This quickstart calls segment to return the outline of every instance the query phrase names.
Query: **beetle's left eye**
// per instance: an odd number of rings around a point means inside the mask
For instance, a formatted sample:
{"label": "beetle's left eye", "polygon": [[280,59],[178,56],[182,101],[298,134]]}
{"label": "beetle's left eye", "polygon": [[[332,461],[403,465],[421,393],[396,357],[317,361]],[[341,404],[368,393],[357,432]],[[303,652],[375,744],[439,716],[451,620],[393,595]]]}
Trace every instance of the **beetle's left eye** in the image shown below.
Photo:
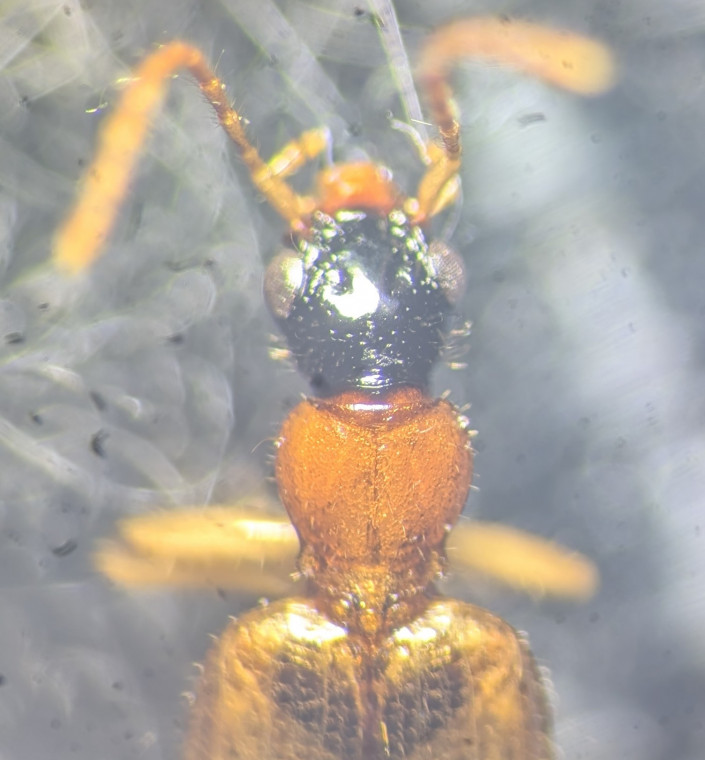
{"label": "beetle's left eye", "polygon": [[285,249],[274,257],[266,269],[263,289],[266,302],[275,319],[287,320],[296,297],[301,291],[304,280],[304,267],[300,252],[290,249]]}

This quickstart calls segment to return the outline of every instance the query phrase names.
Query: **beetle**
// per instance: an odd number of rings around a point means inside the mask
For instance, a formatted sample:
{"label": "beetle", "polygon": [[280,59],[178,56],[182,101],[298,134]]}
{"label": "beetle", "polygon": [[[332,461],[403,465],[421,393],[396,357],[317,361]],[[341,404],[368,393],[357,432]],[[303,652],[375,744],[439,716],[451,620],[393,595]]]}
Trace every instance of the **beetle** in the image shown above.
{"label": "beetle", "polygon": [[[272,578],[281,580],[281,566],[294,561],[305,590],[245,614],[226,628],[206,660],[186,744],[186,760],[224,759],[297,760],[309,754],[317,758],[520,760],[552,757],[551,718],[542,682],[525,638],[497,616],[474,605],[441,596],[434,585],[446,573],[449,536],[463,509],[472,478],[471,433],[467,419],[448,400],[431,396],[429,373],[439,359],[452,325],[452,310],[463,288],[463,262],[445,242],[426,239],[431,221],[457,199],[462,140],[447,76],[454,64],[467,56],[498,61],[580,94],[597,94],[613,80],[610,54],[600,43],[573,34],[507,18],[477,18],[454,21],[432,32],[423,48],[416,76],[441,141],[420,145],[425,171],[413,197],[398,188],[387,168],[371,161],[339,162],[320,170],[311,194],[296,193],[287,178],[328,150],[330,136],[324,127],[308,130],[266,162],[253,145],[221,82],[198,49],[180,40],[161,46],[139,65],[120,103],[103,128],[97,153],[76,205],[54,240],[54,259],[58,267],[74,273],[88,268],[109,234],[151,120],[171,76],[184,67],[193,76],[236,147],[254,185],[286,223],[288,245],[267,267],[265,297],[287,344],[289,354],[313,390],[286,418],[276,444],[275,479],[291,524],[227,510],[137,518],[122,525],[123,546],[105,548],[97,555],[100,568],[117,580],[144,583],[166,573],[173,582],[185,581],[199,563],[237,587],[246,585],[251,565],[234,566],[237,558],[273,565]],[[517,533],[455,529],[469,566],[478,566],[483,542],[490,573],[503,573],[493,554],[532,552],[553,569],[530,582],[579,596],[593,589],[596,577],[590,563]]]}

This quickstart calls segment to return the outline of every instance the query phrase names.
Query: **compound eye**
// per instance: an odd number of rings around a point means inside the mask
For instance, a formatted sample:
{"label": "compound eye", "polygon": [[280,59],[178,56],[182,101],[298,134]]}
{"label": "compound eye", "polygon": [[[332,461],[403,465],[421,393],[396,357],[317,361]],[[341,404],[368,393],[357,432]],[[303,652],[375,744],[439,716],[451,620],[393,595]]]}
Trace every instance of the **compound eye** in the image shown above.
{"label": "compound eye", "polygon": [[434,277],[439,284],[446,298],[451,305],[455,305],[461,298],[465,290],[465,269],[463,261],[459,255],[443,241],[432,241],[429,246],[428,251],[429,265]]}
{"label": "compound eye", "polygon": [[300,294],[304,280],[304,265],[300,253],[290,249],[284,249],[274,257],[266,269],[263,289],[266,302],[270,310],[276,319],[285,320],[289,317],[295,298]]}

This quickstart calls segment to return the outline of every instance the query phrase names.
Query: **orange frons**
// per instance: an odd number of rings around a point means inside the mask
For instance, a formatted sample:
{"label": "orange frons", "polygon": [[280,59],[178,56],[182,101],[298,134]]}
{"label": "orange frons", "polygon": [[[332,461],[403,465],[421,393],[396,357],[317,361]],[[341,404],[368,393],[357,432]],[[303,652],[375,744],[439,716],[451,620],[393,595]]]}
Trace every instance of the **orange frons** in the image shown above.
{"label": "orange frons", "polygon": [[317,177],[317,207],[326,214],[332,215],[341,210],[350,209],[366,209],[384,215],[399,207],[403,201],[402,193],[392,180],[391,172],[385,168],[371,162],[358,162],[360,163],[336,164],[320,172]]}

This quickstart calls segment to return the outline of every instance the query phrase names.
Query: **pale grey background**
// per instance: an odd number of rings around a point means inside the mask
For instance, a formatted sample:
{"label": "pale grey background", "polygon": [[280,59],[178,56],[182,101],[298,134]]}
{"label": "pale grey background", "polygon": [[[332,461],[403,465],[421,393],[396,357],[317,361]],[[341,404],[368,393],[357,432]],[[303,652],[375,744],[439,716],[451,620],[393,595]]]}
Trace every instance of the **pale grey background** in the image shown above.
{"label": "pale grey background", "polygon": [[[102,111],[117,98],[116,82],[153,45],[178,36],[194,41],[212,58],[266,156],[304,128],[328,123],[343,157],[361,150],[392,165],[402,186],[412,188],[419,171],[406,139],[389,129],[386,111],[402,115],[375,29],[361,3],[247,0],[10,0],[0,5],[0,663],[0,760],[176,758],[182,735],[186,692],[211,635],[253,600],[208,593],[126,593],[99,579],[90,566],[90,549],[118,518],[160,504],[215,503],[253,493],[270,475],[271,442],[278,424],[306,386],[285,365],[268,359],[272,326],[260,300],[261,269],[279,242],[283,225],[256,196],[195,87],[184,77],[175,82],[106,255],[84,282],[64,283],[45,264],[52,231],[70,203],[80,166],[88,162]],[[598,35],[614,46],[620,67],[619,87],[607,97],[586,102],[513,75],[466,66],[456,78],[465,127],[464,208],[453,240],[468,262],[469,288],[461,310],[474,322],[466,371],[439,371],[435,390],[450,389],[478,429],[477,486],[466,511],[552,536],[596,558],[604,578],[600,595],[585,606],[534,603],[518,596],[481,596],[481,600],[530,633],[539,661],[550,668],[555,692],[557,737],[567,760],[701,760],[705,741],[704,402],[703,389],[705,282],[703,183],[705,176],[705,3],[700,0],[596,2],[467,2],[399,3],[404,36],[412,54],[428,29],[447,18],[481,12],[510,13]],[[456,581],[449,590],[471,600],[474,590]]]}

